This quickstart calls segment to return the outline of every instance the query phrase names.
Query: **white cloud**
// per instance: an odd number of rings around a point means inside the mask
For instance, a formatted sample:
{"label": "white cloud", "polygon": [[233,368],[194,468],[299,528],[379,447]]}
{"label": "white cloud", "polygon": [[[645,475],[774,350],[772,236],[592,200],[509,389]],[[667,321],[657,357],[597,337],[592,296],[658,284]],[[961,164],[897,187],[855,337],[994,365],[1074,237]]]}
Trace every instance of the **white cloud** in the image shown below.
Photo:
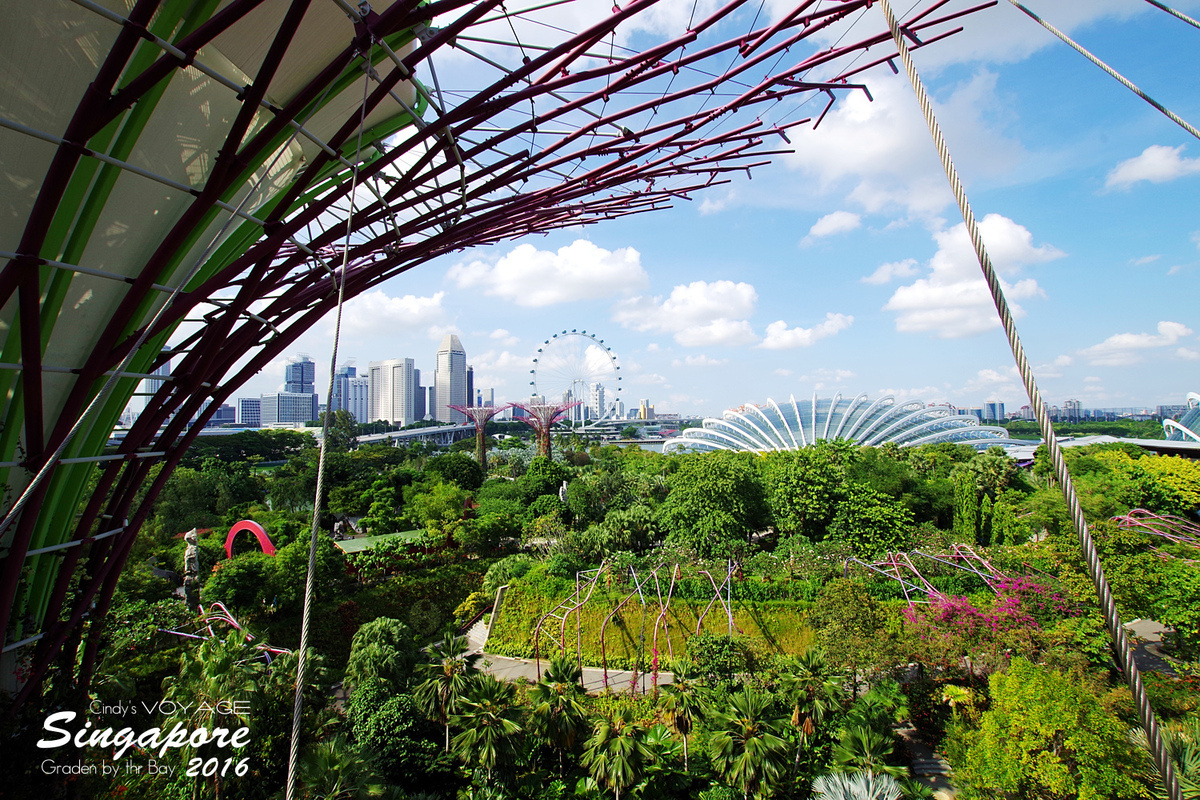
{"label": "white cloud", "polygon": [[934,403],[934,404],[947,402],[943,388],[932,386],[923,387],[897,388],[882,388],[871,396],[872,400],[888,395],[894,396],[896,403],[903,403],[915,401],[923,402],[927,404]]}
{"label": "white cloud", "polygon": [[[975,253],[964,224],[960,223],[952,228],[934,233],[939,248],[928,264],[929,274],[906,286],[898,287],[884,308],[897,313],[896,325],[897,331],[912,333],[931,332],[942,338],[958,338],[976,335],[999,325],[990,294],[980,273]],[[1014,316],[1019,318],[1025,312],[1013,301],[1045,295],[1034,279],[1024,279],[1009,283],[1003,276],[1015,277],[1024,266],[1061,258],[1064,253],[1050,245],[1033,246],[1031,232],[1008,218],[997,214],[989,214],[978,225]]]}
{"label": "white cloud", "polygon": [[884,263],[871,274],[860,279],[861,282],[874,285],[885,284],[898,277],[909,277],[917,273],[917,260],[910,258],[895,262]]}
{"label": "white cloud", "polygon": [[803,241],[807,244],[816,239],[827,237],[855,230],[861,226],[861,215],[846,211],[838,210],[821,217],[811,228],[808,234]]}
{"label": "white cloud", "polygon": [[519,337],[511,335],[508,330],[502,328],[498,328],[489,333],[489,338],[499,341],[502,345],[509,346],[516,345],[520,341]]}
{"label": "white cloud", "polygon": [[810,328],[797,327],[788,329],[787,323],[781,320],[768,324],[766,331],[766,335],[759,347],[766,349],[785,349],[810,346],[819,340],[831,336],[851,326],[854,320],[853,316],[838,313],[828,312],[824,321]]}
{"label": "white cloud", "polygon": [[771,373],[777,376],[786,377],[793,375],[793,370],[785,368],[775,368]]}
{"label": "white cloud", "polygon": [[1138,266],[1146,265],[1154,262],[1161,258],[1161,254],[1156,254],[1154,255],[1149,255],[1131,260],[1131,264]]}
{"label": "white cloud", "polygon": [[[342,325],[343,333],[349,335],[374,334],[383,329],[422,330],[431,326],[444,324],[445,309],[442,304],[445,293],[439,292],[427,297],[408,295],[393,297],[381,289],[373,289],[357,296],[346,302],[343,310]],[[333,315],[326,317],[327,325],[333,326]]]}
{"label": "white cloud", "polygon": [[1102,378],[1095,376],[1089,376],[1084,379],[1084,383],[1097,384],[1102,383]]}
{"label": "white cloud", "polygon": [[1115,334],[1104,341],[1080,351],[1080,355],[1087,360],[1089,364],[1103,366],[1123,366],[1137,363],[1143,360],[1142,353],[1147,350],[1176,345],[1183,337],[1192,335],[1193,330],[1181,323],[1169,321],[1160,321],[1157,326],[1158,334],[1144,333],[1129,333]]}
{"label": "white cloud", "polygon": [[613,319],[621,325],[641,332],[652,331],[672,334],[679,345],[699,347],[723,345],[728,346],[748,344],[758,340],[747,319],[755,310],[758,297],[754,287],[747,283],[721,280],[713,282],[700,281],[675,286],[668,298],[640,296],[619,302],[614,310]]}
{"label": "white cloud", "polygon": [[676,359],[672,361],[672,366],[677,368],[682,367],[706,367],[719,366],[728,363],[728,359],[715,359],[702,354],[694,356],[687,356],[682,359]]}
{"label": "white cloud", "polygon": [[619,295],[646,285],[647,276],[640,263],[640,254],[634,248],[622,248],[612,252],[603,249],[586,240],[577,240],[555,252],[541,251],[529,244],[521,244],[492,264],[479,260],[454,265],[447,270],[447,277],[460,288],[482,288],[487,294],[504,298],[524,307],[540,307],[566,302]]}
{"label": "white cloud", "polygon": [[[815,178],[820,191],[846,193],[847,200],[871,213],[897,208],[920,218],[929,218],[954,201],[925,124],[906,78],[884,74],[875,75],[871,83],[872,101],[860,90],[841,92],[835,105],[816,130],[807,130],[797,141],[796,151],[784,157],[787,164]],[[1002,136],[985,116],[1007,106],[996,94],[996,74],[981,71],[934,105],[951,141],[972,142],[957,154],[964,173],[1004,179],[1010,176],[1015,165],[1026,155],[1020,143]]]}
{"label": "white cloud", "polygon": [[653,353],[659,352],[661,350],[660,346],[656,343],[653,342],[646,345],[645,350],[646,352]]}
{"label": "white cloud", "polygon": [[1106,188],[1128,189],[1138,182],[1145,181],[1156,183],[1168,182],[1187,175],[1200,173],[1200,158],[1186,158],[1181,156],[1184,146],[1172,147],[1160,145],[1150,145],[1140,155],[1121,162],[1107,175]]}
{"label": "white cloud", "polygon": [[1183,359],[1192,361],[1196,360],[1200,360],[1200,352],[1189,348],[1181,347],[1175,352],[1177,356]]}
{"label": "white cloud", "polygon": [[971,396],[982,394],[987,394],[991,398],[1016,395],[1024,397],[1024,390],[1016,365],[997,369],[988,368],[977,371],[975,377],[967,381],[960,394]]}

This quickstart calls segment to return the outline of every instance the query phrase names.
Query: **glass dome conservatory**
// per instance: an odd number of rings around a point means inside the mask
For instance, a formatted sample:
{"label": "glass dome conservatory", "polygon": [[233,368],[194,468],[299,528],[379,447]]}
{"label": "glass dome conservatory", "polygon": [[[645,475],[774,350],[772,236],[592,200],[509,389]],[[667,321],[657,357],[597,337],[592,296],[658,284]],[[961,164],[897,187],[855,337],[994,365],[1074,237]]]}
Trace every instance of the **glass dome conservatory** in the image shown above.
{"label": "glass dome conservatory", "polygon": [[1168,419],[1163,421],[1164,433],[1169,441],[1193,441],[1200,442],[1200,394],[1194,393],[1187,394],[1187,410],[1178,421]]}
{"label": "glass dome conservatory", "polygon": [[664,452],[702,452],[718,450],[768,451],[798,449],[823,439],[840,439],[874,447],[891,441],[903,447],[947,442],[967,444],[981,449],[1008,442],[1008,432],[1001,427],[982,426],[974,415],[962,415],[950,406],[931,406],[915,401],[898,404],[890,394],[871,402],[865,393],[848,400],[838,393],[832,399],[813,396],[812,401],[797,401],[793,395],[783,404],[770,399],[763,405],[749,404],[725,411],[720,419],[705,419],[701,428],[692,428],[665,443]]}

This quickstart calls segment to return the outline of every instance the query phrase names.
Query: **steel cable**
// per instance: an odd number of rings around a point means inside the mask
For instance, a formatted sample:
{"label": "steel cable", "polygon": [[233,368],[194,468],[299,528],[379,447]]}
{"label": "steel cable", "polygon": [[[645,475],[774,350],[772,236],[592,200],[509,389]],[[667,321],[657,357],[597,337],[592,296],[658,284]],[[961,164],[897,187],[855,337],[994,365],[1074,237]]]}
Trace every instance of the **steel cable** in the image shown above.
{"label": "steel cable", "polygon": [[337,283],[336,315],[327,394],[326,409],[322,422],[322,437],[319,447],[317,478],[310,535],[310,546],[306,577],[300,642],[298,654],[286,791],[286,800],[294,800],[298,765],[309,632],[315,588],[316,556],[322,495],[334,389],[350,245],[360,164],[367,103],[371,78],[371,49],[364,54],[364,84],[356,151],[351,181],[340,277],[331,272],[329,277]]}
{"label": "steel cable", "polygon": [[1131,648],[1062,453],[1032,371],[1027,359],[999,279],[988,254],[963,186],[951,157],[928,95],[921,81],[888,0],[881,0],[881,7],[934,142],[939,157],[962,215],[980,265],[1052,460],[1055,474],[1067,505],[1120,663],[1136,702],[1139,718],[1144,729],[1158,770],[1171,800],[1183,800],[1173,765],[1145,691]]}
{"label": "steel cable", "polygon": [[[1195,127],[1156,101],[1134,84],[1097,57],[1077,43],[1064,33],[1016,0],[1009,0],[1009,2],[1090,61],[1196,138],[1200,139],[1200,131]],[[1195,24],[1195,21],[1177,14],[1181,18]],[[1164,6],[1154,3],[1165,10],[1175,13]]]}

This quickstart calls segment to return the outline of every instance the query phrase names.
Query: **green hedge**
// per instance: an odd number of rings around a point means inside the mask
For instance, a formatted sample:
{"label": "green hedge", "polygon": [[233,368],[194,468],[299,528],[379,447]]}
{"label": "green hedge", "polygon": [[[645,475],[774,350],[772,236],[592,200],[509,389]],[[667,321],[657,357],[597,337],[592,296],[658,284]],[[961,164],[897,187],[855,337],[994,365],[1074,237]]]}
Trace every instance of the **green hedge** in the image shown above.
{"label": "green hedge", "polygon": [[[534,624],[574,590],[573,584],[544,577],[534,570],[531,581],[517,580],[509,586],[486,649],[489,653],[522,658],[534,658]],[[813,634],[805,623],[808,602],[795,600],[740,601],[735,592],[733,624],[765,653],[801,653],[808,647]],[[643,623],[643,610],[636,597],[625,604],[607,625],[605,639],[608,668],[632,668],[639,660],[643,669],[652,668],[655,623],[660,610],[656,599],[646,605]],[[666,669],[669,655],[683,656],[688,636],[695,633],[698,620],[712,596],[711,590],[704,601],[674,597],[665,616],[666,632],[659,626],[658,645],[660,667]],[[601,666],[601,626],[625,595],[620,592],[597,589],[581,612],[580,636],[584,663]],[[718,602],[706,613],[701,631],[717,634],[728,633],[728,620],[723,606]],[[567,651],[576,653],[576,615],[572,615],[567,626]],[[558,652],[558,644],[540,639],[538,648],[542,657]]]}

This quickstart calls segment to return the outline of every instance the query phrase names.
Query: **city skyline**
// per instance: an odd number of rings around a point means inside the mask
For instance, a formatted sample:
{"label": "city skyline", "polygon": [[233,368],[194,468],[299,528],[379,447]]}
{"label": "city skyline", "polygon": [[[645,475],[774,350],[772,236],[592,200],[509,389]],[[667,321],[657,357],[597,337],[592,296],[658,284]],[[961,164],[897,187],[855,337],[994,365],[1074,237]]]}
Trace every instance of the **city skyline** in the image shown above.
{"label": "city skyline", "polygon": [[[999,400],[1012,412],[1028,403],[980,282],[960,221],[906,81],[882,68],[864,74],[872,94],[850,93],[774,164],[661,213],[446,255],[350,302],[345,313],[341,352],[367,361],[430,352],[447,333],[456,333],[471,351],[477,385],[495,388],[497,403],[525,398],[533,353],[545,337],[566,327],[598,331],[620,356],[627,398],[650,397],[661,411],[704,415],[767,398],[860,391],[972,407]],[[1197,386],[1200,342],[1194,305],[1200,238],[1193,202],[1200,175],[1200,143],[1006,3],[963,20],[965,31],[916,57],[1018,320],[1017,324],[1048,405],[1074,400],[1089,408],[1177,405]],[[1186,120],[1200,121],[1200,100],[1181,88],[1195,83],[1194,30],[1147,4],[1123,0],[1048,6],[1045,15]],[[323,362],[317,384],[326,383],[333,320],[325,318],[293,347]],[[283,381],[282,359],[247,384],[241,396],[275,391]]]}

